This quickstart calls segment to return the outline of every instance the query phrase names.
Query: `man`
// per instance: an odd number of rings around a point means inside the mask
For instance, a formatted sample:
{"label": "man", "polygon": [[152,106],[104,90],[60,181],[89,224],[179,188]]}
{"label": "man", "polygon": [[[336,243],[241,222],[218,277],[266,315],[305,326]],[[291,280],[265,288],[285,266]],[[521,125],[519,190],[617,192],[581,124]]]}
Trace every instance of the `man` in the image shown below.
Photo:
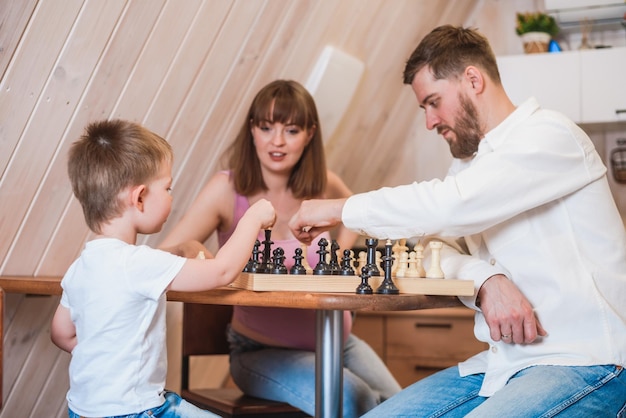
{"label": "man", "polygon": [[417,47],[406,64],[403,82],[410,84],[425,115],[427,127],[444,136],[454,157],[447,178],[358,194],[346,199],[327,201],[305,201],[289,223],[292,230],[303,243],[341,221],[346,227],[372,237],[393,239],[418,236],[464,237],[469,255],[442,253],[442,267],[447,277],[474,280],[476,297],[460,298],[464,304],[476,311],[475,337],[491,345],[488,350],[414,384],[370,412],[366,417],[418,416],[527,417],[563,415],[570,416],[623,416],[626,412],[626,260],[626,232],[607,184],[606,169],[588,137],[579,127],[559,113],[541,109],[533,97],[515,108],[503,89],[494,55],[485,37],[474,30],[446,25],[432,30]]}

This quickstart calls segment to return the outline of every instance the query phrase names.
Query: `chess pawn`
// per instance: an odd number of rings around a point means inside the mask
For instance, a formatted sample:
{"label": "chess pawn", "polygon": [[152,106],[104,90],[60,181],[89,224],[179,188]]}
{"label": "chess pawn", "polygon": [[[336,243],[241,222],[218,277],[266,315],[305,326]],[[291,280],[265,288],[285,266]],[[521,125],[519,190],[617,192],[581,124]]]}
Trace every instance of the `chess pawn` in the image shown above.
{"label": "chess pawn", "polygon": [[405,277],[408,267],[408,253],[406,252],[401,252],[400,254],[400,258],[397,264],[398,264],[395,275],[397,277]]}
{"label": "chess pawn", "polygon": [[313,275],[325,275],[330,274],[329,264],[327,263],[326,258],[328,251],[326,248],[328,244],[328,242],[324,237],[318,241],[319,249],[317,253],[319,256],[319,260],[317,264],[313,270]]}
{"label": "chess pawn", "polygon": [[427,278],[437,278],[439,279],[444,278],[444,274],[441,269],[440,262],[440,252],[444,244],[440,241],[431,241],[429,244],[431,251],[431,264],[429,269],[426,275]]}
{"label": "chess pawn", "polygon": [[271,273],[274,274],[287,274],[288,270],[284,264],[285,257],[283,248],[279,247],[273,250],[273,265]]}
{"label": "chess pawn", "polygon": [[416,255],[416,262],[417,260],[416,266],[418,273],[418,277],[422,278],[426,277],[426,272],[423,266],[424,253],[423,252],[424,248],[420,241],[414,246],[414,250]]}
{"label": "chess pawn", "polygon": [[305,269],[307,275],[312,273],[312,269],[310,265],[308,263],[307,256],[307,252],[308,248],[305,243],[304,245],[303,242],[300,247],[302,251],[302,256],[303,256],[302,260],[302,264]]}
{"label": "chess pawn", "polygon": [[289,269],[289,274],[296,275],[305,275],[306,273],[306,269],[303,264],[303,259],[306,258],[302,255],[303,251],[302,248],[296,248],[295,251],[295,255],[293,256],[294,262],[293,266]]}
{"label": "chess pawn", "polygon": [[420,277],[419,272],[417,268],[417,260],[415,251],[411,251],[409,254],[408,259],[408,268],[405,275],[407,277],[415,278]]}
{"label": "chess pawn", "polygon": [[357,263],[358,265],[358,263],[353,250],[349,250],[350,254],[350,263],[351,267],[355,272],[356,275],[358,270]]}
{"label": "chess pawn", "polygon": [[361,278],[361,282],[357,288],[356,289],[355,293],[358,294],[373,294],[373,288],[369,284],[369,280],[371,276],[368,270],[364,265],[363,267],[362,265],[360,274]]}
{"label": "chess pawn", "polygon": [[352,260],[351,254],[351,250],[347,249],[346,248],[343,252],[343,256],[342,260],[339,274],[346,276],[346,275],[351,276],[355,275],[355,271],[351,264]]}
{"label": "chess pawn", "polygon": [[367,253],[364,251],[360,251],[358,255],[358,261],[357,274],[361,275],[362,273],[363,268],[367,263]]}

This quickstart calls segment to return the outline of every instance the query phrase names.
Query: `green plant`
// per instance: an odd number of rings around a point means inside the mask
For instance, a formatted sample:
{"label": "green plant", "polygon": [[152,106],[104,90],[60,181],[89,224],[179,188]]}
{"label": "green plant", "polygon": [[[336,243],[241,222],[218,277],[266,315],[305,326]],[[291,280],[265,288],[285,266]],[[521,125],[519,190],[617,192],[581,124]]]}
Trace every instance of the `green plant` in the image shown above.
{"label": "green plant", "polygon": [[517,22],[516,27],[516,33],[519,35],[529,32],[544,32],[549,34],[553,37],[558,33],[559,29],[558,25],[553,17],[544,13],[538,12],[528,12],[526,13],[517,13],[516,18]]}

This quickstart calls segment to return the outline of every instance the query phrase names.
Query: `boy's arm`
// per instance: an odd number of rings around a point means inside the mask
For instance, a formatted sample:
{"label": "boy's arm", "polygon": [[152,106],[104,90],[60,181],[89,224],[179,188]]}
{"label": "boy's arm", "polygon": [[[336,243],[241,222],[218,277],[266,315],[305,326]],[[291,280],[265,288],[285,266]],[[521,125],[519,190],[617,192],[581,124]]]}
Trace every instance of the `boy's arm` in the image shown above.
{"label": "boy's arm", "polygon": [[59,305],[51,322],[51,341],[61,349],[70,353],[77,344],[76,331],[74,323],[72,322],[69,309],[60,304]]}
{"label": "boy's arm", "polygon": [[188,259],[178,274],[167,289],[179,291],[198,291],[207,290],[226,285],[235,280],[240,274],[251,255],[253,247],[260,230],[270,228],[274,224],[276,216],[274,209],[269,201],[261,199],[249,208],[238,223],[236,228],[229,240],[222,246],[213,259]]}

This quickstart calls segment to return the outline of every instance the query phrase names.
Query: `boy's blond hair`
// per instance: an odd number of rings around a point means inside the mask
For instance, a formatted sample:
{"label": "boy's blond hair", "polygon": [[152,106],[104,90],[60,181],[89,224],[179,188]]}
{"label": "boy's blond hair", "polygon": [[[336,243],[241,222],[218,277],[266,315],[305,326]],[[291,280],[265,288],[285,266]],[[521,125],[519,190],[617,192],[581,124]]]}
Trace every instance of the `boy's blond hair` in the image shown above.
{"label": "boy's blond hair", "polygon": [[69,153],[68,172],[74,194],[81,204],[87,225],[94,233],[101,233],[102,224],[122,214],[124,208],[119,196],[120,192],[128,187],[144,184],[155,177],[165,162],[172,162],[173,152],[169,143],[156,134],[136,123],[117,119],[98,121],[90,124],[79,140],[72,144]]}

